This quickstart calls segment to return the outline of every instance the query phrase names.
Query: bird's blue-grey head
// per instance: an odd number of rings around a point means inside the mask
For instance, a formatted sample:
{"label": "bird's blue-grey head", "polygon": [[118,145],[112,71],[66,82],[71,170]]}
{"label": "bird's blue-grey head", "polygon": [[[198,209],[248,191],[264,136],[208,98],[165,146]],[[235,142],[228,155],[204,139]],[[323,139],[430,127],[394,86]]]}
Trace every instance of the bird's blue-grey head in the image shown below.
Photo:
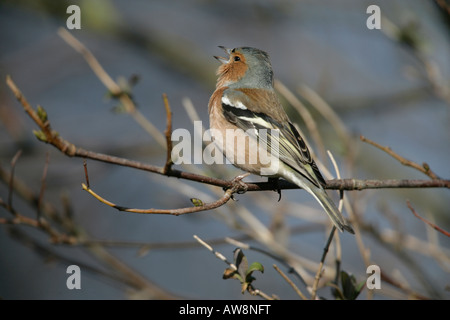
{"label": "bird's blue-grey head", "polygon": [[248,65],[248,69],[245,75],[241,80],[241,85],[245,86],[247,81],[249,86],[264,87],[273,87],[273,72],[270,60],[268,54],[264,51],[255,48],[249,47],[243,47],[235,49],[235,51],[240,52],[245,56]]}
{"label": "bird's blue-grey head", "polygon": [[256,48],[248,47],[240,47],[232,49],[228,49],[224,47],[220,47],[223,49],[231,56],[228,59],[220,57],[215,57],[224,64],[236,63],[240,61],[235,59],[242,59],[242,61],[246,66],[245,72],[242,77],[239,78],[239,81],[229,84],[229,87],[250,88],[256,88],[269,89],[273,88],[273,72],[269,57],[269,56],[266,52]]}

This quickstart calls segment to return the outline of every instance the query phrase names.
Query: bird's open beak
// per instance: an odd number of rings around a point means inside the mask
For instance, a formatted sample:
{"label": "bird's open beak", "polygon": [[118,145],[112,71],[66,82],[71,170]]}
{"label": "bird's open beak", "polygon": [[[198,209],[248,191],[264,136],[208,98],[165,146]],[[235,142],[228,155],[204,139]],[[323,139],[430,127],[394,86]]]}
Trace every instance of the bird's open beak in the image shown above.
{"label": "bird's open beak", "polygon": [[[215,58],[223,64],[224,64],[228,63],[229,59],[230,58],[226,58],[218,56],[214,56],[214,58]],[[219,48],[223,49],[227,54],[228,55],[230,55],[232,49],[227,48],[223,46],[219,46]]]}

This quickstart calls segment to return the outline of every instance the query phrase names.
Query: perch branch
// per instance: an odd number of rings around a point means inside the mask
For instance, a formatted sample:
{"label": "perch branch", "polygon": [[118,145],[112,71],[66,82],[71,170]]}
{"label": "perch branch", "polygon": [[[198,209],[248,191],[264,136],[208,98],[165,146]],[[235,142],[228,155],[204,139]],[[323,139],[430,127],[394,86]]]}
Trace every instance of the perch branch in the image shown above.
{"label": "perch branch", "polygon": [[[127,159],[104,154],[86,150],[75,145],[61,138],[59,134],[51,129],[48,119],[44,122],[39,116],[37,111],[32,108],[22,93],[13,81],[9,75],[5,81],[31,119],[36,123],[41,130],[36,133],[37,138],[44,142],[52,145],[64,154],[70,157],[79,157],[85,159],[89,159],[155,173],[216,186],[224,188],[231,188],[233,184],[231,180],[225,180],[173,169],[164,174],[164,167],[157,166]],[[338,179],[340,180],[328,180],[325,188],[336,190],[358,190],[388,188],[450,188],[450,180],[439,179],[427,180],[399,180],[395,179],[383,180]],[[269,182],[247,183],[247,191],[253,191],[293,189],[298,189],[299,187],[286,181],[282,180],[277,183]],[[40,106],[41,113],[46,113]]]}

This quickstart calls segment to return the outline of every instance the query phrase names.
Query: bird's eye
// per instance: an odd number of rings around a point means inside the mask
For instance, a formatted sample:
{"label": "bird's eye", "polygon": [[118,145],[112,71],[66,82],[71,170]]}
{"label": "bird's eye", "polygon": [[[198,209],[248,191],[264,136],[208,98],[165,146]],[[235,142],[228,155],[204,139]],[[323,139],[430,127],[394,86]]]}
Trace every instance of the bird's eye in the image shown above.
{"label": "bird's eye", "polygon": [[235,56],[234,59],[234,61],[240,61],[241,60],[239,56]]}

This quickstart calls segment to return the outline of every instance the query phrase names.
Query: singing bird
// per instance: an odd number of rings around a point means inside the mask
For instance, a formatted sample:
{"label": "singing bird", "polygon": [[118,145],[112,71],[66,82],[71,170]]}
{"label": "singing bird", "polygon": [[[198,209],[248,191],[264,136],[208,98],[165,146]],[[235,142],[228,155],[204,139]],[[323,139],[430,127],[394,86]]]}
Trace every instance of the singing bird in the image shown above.
{"label": "singing bird", "polygon": [[[318,201],[336,227],[341,231],[354,232],[351,226],[345,220],[334,203],[324,189],[326,183],[309,151],[305,142],[286,114],[278,98],[273,85],[273,71],[268,54],[260,49],[245,47],[230,49],[220,46],[227,53],[228,58],[215,56],[221,63],[217,71],[218,78],[215,90],[210,99],[208,108],[211,134],[217,146],[232,164],[249,173],[276,178],[283,178],[288,181],[295,184],[309,193]],[[276,165],[270,162],[264,161],[260,154],[261,150],[270,154],[270,159],[277,159]]]}

